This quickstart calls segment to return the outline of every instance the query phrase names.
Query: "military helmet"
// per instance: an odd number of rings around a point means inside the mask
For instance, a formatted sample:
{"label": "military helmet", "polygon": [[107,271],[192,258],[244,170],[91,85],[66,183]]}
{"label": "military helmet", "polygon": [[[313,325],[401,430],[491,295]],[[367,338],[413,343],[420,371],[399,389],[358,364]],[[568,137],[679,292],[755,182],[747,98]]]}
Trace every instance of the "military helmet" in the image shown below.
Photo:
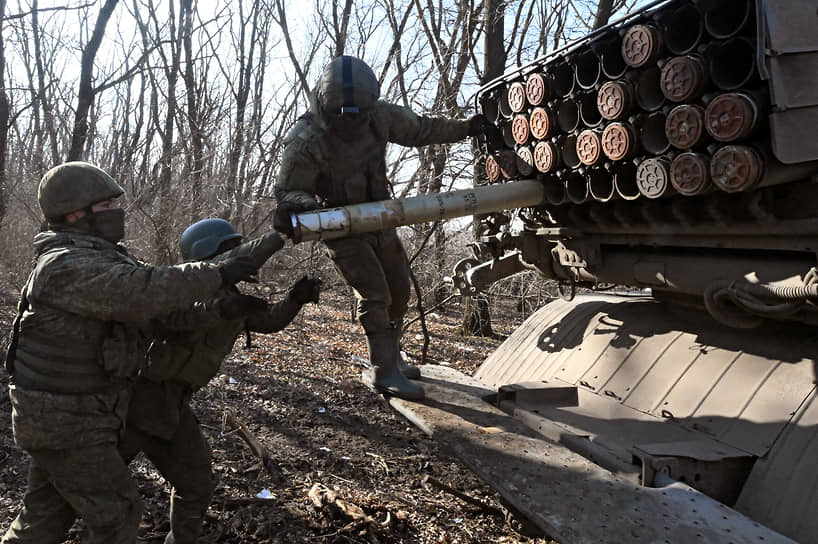
{"label": "military helmet", "polygon": [[208,259],[216,254],[221,244],[226,241],[243,238],[228,221],[218,218],[211,218],[198,221],[185,229],[180,240],[180,247],[183,259],[187,261],[195,261]]}
{"label": "military helmet", "polygon": [[89,163],[78,161],[64,163],[49,170],[41,179],[38,190],[38,202],[45,218],[50,221],[61,221],[65,215],[79,210],[83,210],[98,202],[121,196],[125,192],[111,176],[101,169]]}
{"label": "military helmet", "polygon": [[333,60],[326,66],[319,81],[318,90],[318,97],[320,105],[327,113],[337,115],[362,113],[374,105],[380,94],[379,83],[372,69],[363,61],[355,57],[344,55]]}

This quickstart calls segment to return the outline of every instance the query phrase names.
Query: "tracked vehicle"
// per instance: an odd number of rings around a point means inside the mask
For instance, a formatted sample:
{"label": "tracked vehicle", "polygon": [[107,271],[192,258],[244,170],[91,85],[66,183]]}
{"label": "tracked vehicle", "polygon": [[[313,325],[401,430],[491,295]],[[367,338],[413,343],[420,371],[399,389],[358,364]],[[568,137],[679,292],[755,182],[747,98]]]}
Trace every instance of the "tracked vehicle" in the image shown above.
{"label": "tracked vehicle", "polygon": [[[490,185],[405,207],[389,204],[303,219],[305,233],[349,232],[366,223],[398,224],[482,212],[479,248],[455,267],[454,282],[462,294],[475,295],[498,279],[527,269],[558,281],[562,298],[538,310],[489,357],[472,378],[434,367],[423,371],[429,403],[391,402],[410,419],[449,445],[532,521],[560,542],[818,542],[818,276],[818,137],[818,4],[813,0],[704,0],[657,2],[562,49],[510,71],[482,88],[475,99],[493,127],[481,144],[480,158]],[[599,293],[612,285],[638,288],[629,297]],[[444,214],[453,201],[457,210]]]}

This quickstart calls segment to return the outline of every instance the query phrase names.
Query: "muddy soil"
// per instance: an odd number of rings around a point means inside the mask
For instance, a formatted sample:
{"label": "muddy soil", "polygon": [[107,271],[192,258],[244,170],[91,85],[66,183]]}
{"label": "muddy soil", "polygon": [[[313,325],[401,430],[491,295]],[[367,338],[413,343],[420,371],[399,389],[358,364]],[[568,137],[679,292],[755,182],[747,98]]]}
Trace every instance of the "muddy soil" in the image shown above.
{"label": "muddy soil", "polygon": [[[526,535],[524,522],[506,514],[498,495],[465,467],[388,406],[384,399],[360,384],[360,364],[367,356],[365,340],[351,314],[350,296],[337,290],[323,293],[320,305],[308,305],[288,328],[274,335],[254,335],[250,350],[241,337],[222,367],[222,375],[194,395],[193,405],[214,451],[214,467],[219,483],[207,516],[202,543],[551,543],[546,537]],[[502,340],[460,337],[461,306],[454,302],[428,316],[428,327],[431,334],[428,361],[471,373]],[[0,490],[0,531],[5,531],[19,509],[26,478],[27,456],[14,446],[6,390],[8,376],[0,370]],[[149,463],[140,456],[131,466],[142,492],[145,510],[138,541],[160,543],[166,534],[169,487]],[[512,307],[494,310],[494,331],[506,335],[522,322],[522,316]],[[412,362],[418,362],[423,342],[419,323],[413,324],[405,336],[404,347]],[[17,298],[10,293],[0,299],[0,331],[5,339]],[[242,423],[250,440],[255,439],[275,463],[262,464],[234,423]],[[66,542],[79,543],[84,529],[78,522]]]}

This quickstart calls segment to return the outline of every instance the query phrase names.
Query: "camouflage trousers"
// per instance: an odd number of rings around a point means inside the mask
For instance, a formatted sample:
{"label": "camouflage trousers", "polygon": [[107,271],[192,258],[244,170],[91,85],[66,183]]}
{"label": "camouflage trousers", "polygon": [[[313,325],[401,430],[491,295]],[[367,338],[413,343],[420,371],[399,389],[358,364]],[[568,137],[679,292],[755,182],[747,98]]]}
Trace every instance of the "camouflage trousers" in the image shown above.
{"label": "camouflage trousers", "polygon": [[142,511],[137,487],[114,444],[103,444],[89,447],[60,450],[28,450],[31,457],[28,478],[28,486],[23,501],[23,508],[2,539],[2,544],[55,544],[63,542],[76,517],[82,517],[90,533],[88,544],[131,544],[135,542]]}
{"label": "camouflage trousers", "polygon": [[[120,445],[121,456],[129,462],[141,451],[172,486],[170,509],[170,532],[165,540],[166,544],[180,544],[195,543],[199,537],[210,500],[216,485],[211,468],[211,450],[188,403],[182,402],[175,431],[168,439],[160,438],[142,430],[129,423]],[[140,403],[149,401],[150,395],[135,395],[128,410],[135,414],[140,410]]]}
{"label": "camouflage trousers", "polygon": [[392,324],[401,321],[406,312],[410,294],[410,282],[408,258],[394,228],[379,232],[355,235],[339,239],[326,241],[329,254],[337,270],[347,284],[353,288],[357,299],[357,316],[367,334],[378,333],[388,330]]}

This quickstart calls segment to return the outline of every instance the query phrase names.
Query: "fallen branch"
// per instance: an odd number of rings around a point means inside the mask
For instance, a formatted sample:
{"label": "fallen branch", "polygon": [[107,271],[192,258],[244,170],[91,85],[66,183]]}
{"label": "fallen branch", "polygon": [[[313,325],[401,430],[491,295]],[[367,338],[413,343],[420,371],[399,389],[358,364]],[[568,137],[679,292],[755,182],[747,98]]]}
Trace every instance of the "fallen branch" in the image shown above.
{"label": "fallen branch", "polygon": [[225,410],[223,422],[223,426],[229,427],[233,430],[237,431],[239,435],[249,447],[252,453],[258,457],[267,473],[274,478],[277,483],[285,480],[283,472],[266,449],[262,445],[255,436],[237,416]]}
{"label": "fallen branch", "polygon": [[428,475],[423,478],[423,483],[427,483],[460,499],[461,500],[477,507],[484,513],[505,518],[505,512],[501,509],[487,504],[480,500],[455,489]]}

